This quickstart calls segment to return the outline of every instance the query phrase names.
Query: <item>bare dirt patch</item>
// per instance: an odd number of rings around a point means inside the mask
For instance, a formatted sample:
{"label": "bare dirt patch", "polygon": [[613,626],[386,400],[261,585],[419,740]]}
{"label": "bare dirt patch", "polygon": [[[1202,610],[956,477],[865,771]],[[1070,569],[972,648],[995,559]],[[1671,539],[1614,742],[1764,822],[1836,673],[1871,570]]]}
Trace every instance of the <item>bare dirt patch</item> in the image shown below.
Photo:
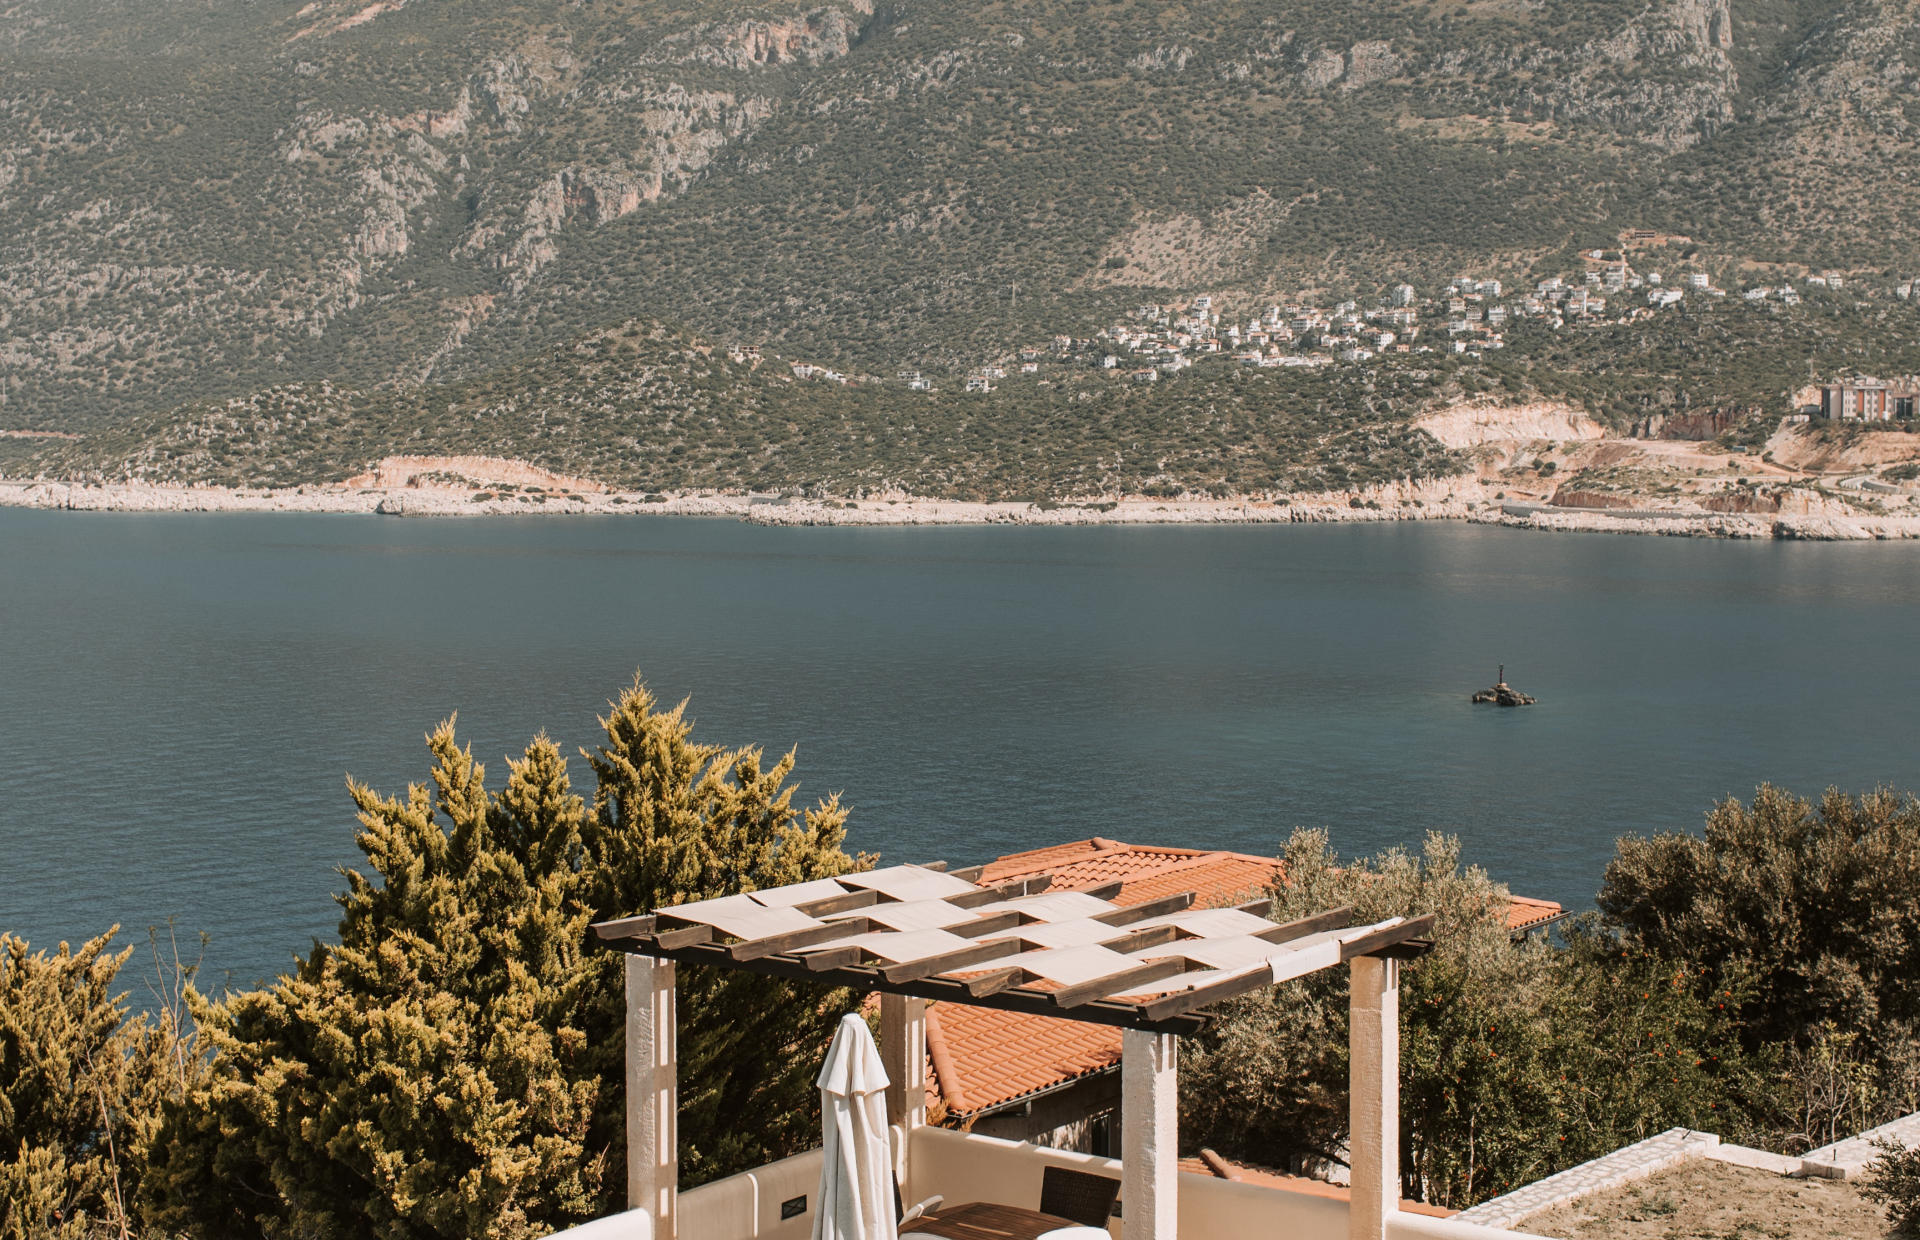
{"label": "bare dirt patch", "polygon": [[1786,466],[1808,472],[1843,472],[1870,471],[1884,466],[1911,462],[1920,458],[1920,435],[1903,431],[1876,431],[1857,425],[1835,425],[1815,423],[1785,426],[1768,440],[1767,448],[1774,459]]}
{"label": "bare dirt patch", "polygon": [[1824,1238],[1886,1240],[1893,1235],[1882,1208],[1866,1200],[1854,1184],[1833,1180],[1788,1178],[1769,1172],[1696,1158],[1661,1174],[1524,1219],[1518,1228],[1532,1234],[1569,1240],[1820,1240]]}
{"label": "bare dirt patch", "polygon": [[1539,441],[1589,441],[1602,439],[1606,433],[1599,424],[1583,412],[1557,401],[1501,406],[1458,405],[1425,413],[1412,424],[1428,433],[1448,448],[1459,449],[1489,445]]}

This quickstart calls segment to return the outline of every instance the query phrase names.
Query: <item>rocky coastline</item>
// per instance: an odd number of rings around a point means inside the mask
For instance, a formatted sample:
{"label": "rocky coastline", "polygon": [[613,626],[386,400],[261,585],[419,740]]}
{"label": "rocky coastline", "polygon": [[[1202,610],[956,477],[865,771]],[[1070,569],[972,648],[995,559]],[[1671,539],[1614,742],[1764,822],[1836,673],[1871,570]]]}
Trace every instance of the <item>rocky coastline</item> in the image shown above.
{"label": "rocky coastline", "polygon": [[1744,514],[1609,515],[1605,510],[1538,510],[1518,514],[1496,505],[1474,511],[1467,519],[1476,523],[1552,532],[1606,533],[1741,540],[1770,539],[1797,541],[1899,541],[1920,539],[1920,517],[1891,517],[1811,515],[1772,516]]}
{"label": "rocky coastline", "polygon": [[41,481],[0,481],[0,507],[116,512],[258,512],[383,514],[401,516],[663,515],[738,519],[765,525],[991,525],[1274,524],[1452,520],[1549,532],[1577,532],[1733,539],[1868,541],[1920,539],[1920,517],[1894,517],[1712,513],[1657,515],[1505,505],[1469,477],[1274,500],[1176,500],[1135,498],[1050,504],[968,502],[899,495],[854,501],[734,494],[692,493],[661,496],[634,492],[576,490],[518,494],[412,485],[311,487],[292,489],[157,486],[148,484],[89,485]]}
{"label": "rocky coastline", "polygon": [[733,518],[766,525],[940,525],[1026,524],[1037,525],[1276,523],[1463,519],[1472,511],[1469,501],[1437,495],[1432,503],[1414,497],[1322,495],[1282,501],[1138,499],[1055,503],[954,501],[900,495],[854,501],[741,494],[556,491],[516,494],[414,486],[351,486],[272,489],[136,484],[94,485],[0,480],[0,506],[84,511],[353,513],[432,517],[575,515],[664,515]]}

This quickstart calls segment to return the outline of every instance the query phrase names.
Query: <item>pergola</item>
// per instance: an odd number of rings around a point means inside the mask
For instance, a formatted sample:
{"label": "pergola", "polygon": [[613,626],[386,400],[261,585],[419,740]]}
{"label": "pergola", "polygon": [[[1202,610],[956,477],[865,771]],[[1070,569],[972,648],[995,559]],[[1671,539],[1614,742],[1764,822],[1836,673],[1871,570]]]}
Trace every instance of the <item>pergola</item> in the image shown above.
{"label": "pergola", "polygon": [[929,999],[1102,1023],[1122,1028],[1122,1200],[1124,1240],[1174,1240],[1176,1233],[1177,1037],[1204,1029],[1215,1002],[1345,963],[1351,967],[1351,1238],[1383,1240],[1388,1219],[1398,1208],[1398,961],[1429,950],[1432,916],[1355,926],[1345,906],[1284,924],[1269,920],[1266,899],[1229,908],[1199,908],[1192,892],[1124,907],[1111,901],[1121,886],[1054,892],[1050,874],[983,886],[980,868],[948,872],[945,863],[897,866],[680,905],[594,926],[603,944],[626,952],[628,1200],[653,1214],[657,1236],[674,1240],[677,1177],[676,965],[705,964],[879,993],[889,1120],[909,1132],[925,1121],[925,1002]]}

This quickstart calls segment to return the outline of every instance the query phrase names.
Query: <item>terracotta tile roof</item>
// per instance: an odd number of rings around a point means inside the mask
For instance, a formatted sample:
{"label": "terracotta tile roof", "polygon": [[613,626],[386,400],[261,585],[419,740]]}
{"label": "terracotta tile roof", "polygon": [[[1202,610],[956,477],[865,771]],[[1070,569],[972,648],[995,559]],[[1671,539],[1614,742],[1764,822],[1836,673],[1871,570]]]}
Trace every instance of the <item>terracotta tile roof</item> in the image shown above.
{"label": "terracotta tile roof", "polygon": [[1119,1065],[1121,1054],[1121,1029],[1084,1022],[938,1002],[928,1005],[927,1038],[932,1071],[930,1085],[945,1106],[950,1120],[964,1122],[978,1113]]}
{"label": "terracotta tile roof", "polygon": [[1005,856],[985,866],[982,882],[999,882],[1050,871],[1054,874],[1054,888],[1068,890],[1092,887],[1119,880],[1123,885],[1116,902],[1130,905],[1192,889],[1202,905],[1232,904],[1260,897],[1280,869],[1276,858],[1209,850],[1135,846],[1097,837],[1088,840]]}
{"label": "terracotta tile roof", "polygon": [[[1179,1171],[1200,1175],[1206,1175],[1288,1191],[1343,1201],[1350,1201],[1350,1190],[1347,1186],[1331,1184],[1299,1176],[1290,1175],[1223,1158],[1207,1149],[1201,1156],[1179,1159]],[[1450,1217],[1456,1212],[1428,1204],[1402,1199],[1400,1206],[1402,1212],[1441,1218]]]}
{"label": "terracotta tile roof", "polygon": [[1511,895],[1506,924],[1510,930],[1520,930],[1550,921],[1564,914],[1564,907],[1556,902]]}
{"label": "terracotta tile roof", "polygon": [[[1121,1038],[1118,1029],[1051,1017],[1026,1015],[955,1004],[931,1004],[928,1023],[929,1093],[933,1110],[944,1104],[950,1122],[966,1123],[969,1118],[1119,1066]],[[1055,890],[1083,889],[1121,881],[1116,903],[1133,904],[1192,890],[1200,907],[1226,906],[1260,898],[1281,869],[1278,859],[1223,851],[1131,845],[1101,837],[1093,838],[1004,856],[986,865],[980,882],[999,882],[1051,871]],[[1507,924],[1512,930],[1549,920],[1563,910],[1553,902],[1514,897]]]}
{"label": "terracotta tile roof", "polygon": [[1125,881],[1118,902],[1127,904],[1140,903],[1190,890],[1196,892],[1197,904],[1204,906],[1232,905],[1263,897],[1281,869],[1275,860],[1231,853],[1215,853],[1180,861]]}

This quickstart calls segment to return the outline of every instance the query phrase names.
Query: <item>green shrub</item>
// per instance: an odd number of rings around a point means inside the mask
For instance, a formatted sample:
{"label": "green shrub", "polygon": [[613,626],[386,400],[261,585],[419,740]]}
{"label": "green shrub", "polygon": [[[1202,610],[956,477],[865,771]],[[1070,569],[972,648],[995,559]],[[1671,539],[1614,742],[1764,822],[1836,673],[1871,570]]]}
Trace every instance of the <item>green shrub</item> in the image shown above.
{"label": "green shrub", "polygon": [[1882,1154],[1868,1165],[1866,1177],[1860,1185],[1863,1196],[1885,1206],[1890,1222],[1898,1233],[1920,1238],[1920,1146],[1908,1148],[1893,1140],[1875,1143]]}
{"label": "green shrub", "polygon": [[1669,959],[1693,961],[1716,972],[1732,966],[1752,974],[1756,983],[1743,1016],[1751,1043],[1809,1044],[1827,1022],[1849,1030],[1920,1024],[1920,995],[1911,982],[1920,972],[1920,923],[1888,912],[1920,906],[1920,801],[1884,788],[1855,798],[1830,789],[1817,806],[1780,788],[1763,784],[1749,804],[1731,798],[1711,809],[1702,835],[1674,833],[1621,839],[1596,901],[1604,914],[1644,948]]}

